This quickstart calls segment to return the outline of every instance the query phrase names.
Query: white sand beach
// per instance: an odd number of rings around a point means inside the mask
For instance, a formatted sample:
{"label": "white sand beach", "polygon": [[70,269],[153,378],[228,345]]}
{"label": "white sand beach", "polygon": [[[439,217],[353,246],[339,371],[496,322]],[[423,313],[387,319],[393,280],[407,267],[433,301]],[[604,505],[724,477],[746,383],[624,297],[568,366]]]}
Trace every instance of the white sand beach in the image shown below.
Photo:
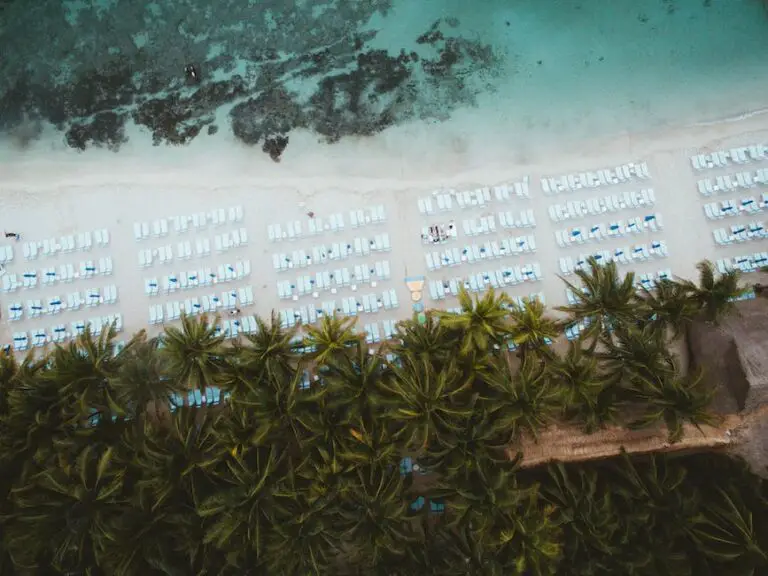
{"label": "white sand beach", "polygon": [[[542,292],[550,306],[566,303],[558,258],[662,240],[667,244],[669,256],[619,267],[645,274],[667,269],[682,277],[694,277],[696,261],[740,256],[764,250],[765,240],[753,240],[724,247],[715,246],[713,229],[762,219],[759,213],[714,221],[706,219],[702,206],[706,202],[762,196],[760,186],[705,198],[697,191],[697,179],[768,168],[768,160],[697,172],[691,166],[690,155],[768,142],[768,114],[754,114],[745,118],[665,131],[594,140],[561,149],[527,147],[524,142],[505,145],[501,132],[496,143],[464,131],[458,120],[424,130],[415,125],[393,128],[371,139],[345,140],[333,146],[318,145],[308,133],[294,137],[280,164],[222,137],[218,143],[177,148],[126,147],[118,154],[96,150],[82,155],[44,140],[22,154],[5,148],[0,165],[0,200],[3,230],[22,234],[22,241],[0,241],[14,248],[14,260],[4,266],[6,275],[35,271],[40,279],[46,269],[112,257],[114,274],[94,276],[1,293],[0,343],[11,343],[13,333],[44,330],[50,338],[53,326],[64,324],[71,334],[71,323],[121,313],[126,336],[144,327],[156,332],[162,325],[148,327],[150,305],[197,298],[252,285],[255,303],[241,313],[267,315],[274,309],[321,309],[323,303],[348,298],[396,290],[399,308],[359,314],[359,325],[407,317],[412,313],[405,277],[425,276],[426,280],[447,280],[510,266],[539,263],[543,279],[505,288],[513,297]],[[348,286],[285,300],[278,298],[277,282],[287,280],[296,286],[298,277],[367,264],[387,260],[392,274],[371,287],[353,279]],[[425,253],[522,235],[534,235],[536,251],[428,271]],[[656,205],[558,223],[551,222],[548,212],[550,205],[650,188],[655,191]],[[564,248],[557,246],[554,231],[569,226],[589,226],[653,213],[663,215],[663,229]],[[287,254],[337,243],[354,245],[355,238],[370,239],[388,233],[392,250],[323,263],[277,272],[273,265],[273,254]],[[632,162],[646,162],[651,178],[545,196],[540,178],[609,168]],[[252,265],[249,278],[208,286],[152,296],[145,295],[145,279],[203,270],[246,260]],[[502,202],[493,197],[486,205],[460,209],[455,199],[451,211],[438,212],[434,190],[464,191],[521,181],[528,176],[530,196]],[[23,244],[108,229],[109,246],[24,260]],[[49,300],[110,285],[117,286],[117,302],[29,317],[28,300]],[[237,206],[243,208],[243,221],[200,227],[177,235],[171,218]],[[458,237],[437,248],[421,243],[422,227],[455,221]],[[500,227],[498,212],[533,210],[536,227],[511,231]],[[336,213],[343,214],[345,229],[308,237],[309,211],[326,223]],[[304,237],[271,243],[267,226],[301,220]],[[383,205],[387,221],[352,228],[348,212]],[[215,236],[242,228],[247,230],[248,244],[218,254],[214,247]],[[465,237],[461,221],[494,215],[495,234]],[[451,295],[435,303],[425,285],[424,306],[449,308],[456,305]],[[151,236],[152,221],[168,218],[168,236]],[[147,222],[151,237],[137,242],[134,237],[135,222]],[[431,215],[420,214],[418,199],[432,196],[436,212]],[[196,240],[209,239],[212,253],[199,258],[194,254]],[[153,265],[140,269],[138,255],[143,248],[155,252]],[[190,241],[194,255],[188,260],[177,258],[178,242]],[[166,265],[157,261],[157,249],[169,245],[175,257]],[[20,319],[11,322],[9,308],[18,303],[25,309]]]}

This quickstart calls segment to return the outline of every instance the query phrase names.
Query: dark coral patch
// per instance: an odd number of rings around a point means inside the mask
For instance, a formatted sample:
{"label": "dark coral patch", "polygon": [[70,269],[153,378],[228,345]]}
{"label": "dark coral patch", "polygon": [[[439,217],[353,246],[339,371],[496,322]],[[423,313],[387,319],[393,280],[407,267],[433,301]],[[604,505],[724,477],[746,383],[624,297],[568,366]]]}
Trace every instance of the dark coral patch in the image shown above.
{"label": "dark coral patch", "polygon": [[73,124],[66,133],[66,140],[69,146],[83,151],[91,144],[98,146],[106,146],[109,150],[117,151],[123,143],[127,141],[124,131],[126,115],[109,111],[96,114],[89,122],[77,123]]}

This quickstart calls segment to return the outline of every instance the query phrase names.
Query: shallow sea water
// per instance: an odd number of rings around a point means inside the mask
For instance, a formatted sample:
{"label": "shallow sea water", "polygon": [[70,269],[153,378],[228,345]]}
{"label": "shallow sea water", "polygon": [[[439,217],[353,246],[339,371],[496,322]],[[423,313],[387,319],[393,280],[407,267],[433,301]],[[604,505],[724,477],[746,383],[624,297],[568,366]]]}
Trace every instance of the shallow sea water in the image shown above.
{"label": "shallow sea water", "polygon": [[[357,135],[374,136],[388,127],[417,122],[426,131],[436,124],[453,124],[460,130],[508,136],[510,141],[575,142],[587,136],[602,136],[713,121],[768,107],[768,10],[763,0],[407,0],[334,1],[158,0],[147,4],[134,0],[60,2],[45,0],[33,4],[17,0],[0,7],[0,131],[19,149],[36,139],[40,125],[55,123],[54,137],[77,149],[104,146],[119,150],[126,137],[125,127],[137,122],[143,127],[145,144],[185,143],[212,133],[232,134],[251,145],[262,147],[266,139],[288,138],[297,127],[315,132],[327,142]],[[184,66],[194,62],[202,77],[200,85],[185,80]]]}

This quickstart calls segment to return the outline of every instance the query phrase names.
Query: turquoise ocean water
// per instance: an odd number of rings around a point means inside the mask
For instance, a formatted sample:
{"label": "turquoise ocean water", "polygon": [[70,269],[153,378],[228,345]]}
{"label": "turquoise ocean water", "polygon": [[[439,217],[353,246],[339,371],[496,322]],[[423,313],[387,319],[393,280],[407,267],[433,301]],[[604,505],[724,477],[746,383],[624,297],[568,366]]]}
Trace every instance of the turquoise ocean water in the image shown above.
{"label": "turquoise ocean water", "polygon": [[[510,139],[557,141],[713,121],[768,107],[768,8],[763,0],[279,0],[159,0],[39,1],[0,0],[0,131],[8,151],[25,150],[44,134],[80,151],[103,146],[119,151],[128,137],[147,145],[184,145],[194,140],[226,135],[278,158],[298,128],[316,133],[323,146],[351,136],[375,136],[390,127],[418,121],[425,127],[460,120],[467,130],[508,133]],[[128,129],[138,123],[141,133]]]}

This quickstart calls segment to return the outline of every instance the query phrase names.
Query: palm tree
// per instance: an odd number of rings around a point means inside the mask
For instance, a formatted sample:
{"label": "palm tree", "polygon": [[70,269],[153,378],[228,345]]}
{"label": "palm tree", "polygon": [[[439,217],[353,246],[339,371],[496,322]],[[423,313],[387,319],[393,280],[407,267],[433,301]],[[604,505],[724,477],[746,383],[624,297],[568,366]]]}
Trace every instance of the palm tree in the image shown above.
{"label": "palm tree", "polygon": [[297,372],[292,379],[273,380],[264,378],[253,384],[253,394],[243,401],[246,413],[252,424],[250,443],[254,446],[265,446],[277,441],[284,446],[289,445],[296,455],[301,453],[304,442],[311,436],[307,420],[316,410],[316,406],[327,391],[319,386],[306,390],[302,389],[302,373]]}
{"label": "palm tree", "polygon": [[491,368],[484,376],[484,380],[489,389],[489,406],[500,428],[508,434],[508,442],[518,437],[521,432],[526,431],[536,438],[540,429],[546,426],[560,407],[561,392],[552,384],[544,367],[539,363],[528,359],[524,360],[517,371],[513,369],[508,358],[502,355],[491,359]]}
{"label": "palm tree", "polygon": [[467,356],[474,354],[484,355],[493,347],[502,345],[509,333],[509,326],[507,305],[509,301],[508,296],[502,292],[498,297],[492,288],[480,298],[476,297],[474,301],[469,293],[462,286],[458,296],[458,301],[461,309],[461,313],[455,313],[440,311],[434,311],[435,316],[445,328],[461,337],[460,356]]}
{"label": "palm tree", "polygon": [[[14,490],[12,496],[15,506],[14,522],[8,542],[15,561],[20,565],[44,571],[51,567],[64,573],[101,574],[100,561],[107,542],[112,538],[111,524],[120,511],[120,496],[124,473],[112,463],[113,450],[85,447],[74,462],[64,466],[45,469],[31,477],[27,484]],[[50,565],[38,565],[42,561],[50,561]]]}
{"label": "palm tree", "polygon": [[[559,529],[553,518],[554,507],[539,503],[537,486],[522,488],[517,483],[513,467],[495,466],[478,467],[471,483],[457,485],[455,495],[447,500],[452,526],[461,531],[465,531],[469,539],[480,542],[479,546],[488,550],[493,556],[467,572],[458,571],[457,574],[473,574],[484,564],[489,564],[482,573],[528,575],[555,575],[561,553]],[[466,554],[470,562],[480,560],[474,555]],[[468,549],[466,543],[460,548]]]}
{"label": "palm tree", "polygon": [[272,529],[272,519],[275,513],[275,501],[273,497],[281,476],[279,470],[282,458],[275,444],[267,448],[256,448],[228,460],[226,468],[220,476],[224,484],[222,488],[205,499],[198,508],[198,514],[209,522],[206,529],[205,542],[226,553],[230,564],[238,569],[254,568],[266,562],[265,550],[268,532]]}
{"label": "palm tree", "polygon": [[424,457],[419,461],[429,469],[440,470],[441,478],[448,483],[463,484],[470,482],[477,468],[489,463],[496,465],[509,464],[506,449],[508,449],[509,433],[499,425],[497,415],[492,414],[492,407],[487,399],[476,393],[471,396],[468,403],[469,415],[465,418],[458,420],[456,427],[443,433],[440,438],[440,445],[429,446]]}
{"label": "palm tree", "polygon": [[117,355],[114,341],[116,331],[114,326],[106,330],[96,339],[88,329],[74,341],[64,346],[57,346],[52,352],[50,358],[51,367],[44,375],[63,386],[62,396],[73,398],[72,404],[78,408],[73,423],[82,421],[94,415],[99,419],[107,419],[113,416],[120,416],[124,413],[117,400],[117,394],[112,385],[122,363],[122,355]]}
{"label": "palm tree", "polygon": [[637,377],[634,382],[633,392],[638,400],[645,403],[645,413],[631,426],[640,427],[664,421],[668,429],[670,442],[678,442],[683,436],[683,422],[688,422],[698,428],[702,425],[717,425],[720,419],[708,410],[715,391],[705,386],[702,379],[702,374],[685,377],[658,375]]}
{"label": "palm tree", "polygon": [[530,352],[535,353],[542,351],[548,351],[548,346],[560,333],[559,323],[545,315],[545,306],[538,297],[531,299],[524,299],[522,307],[514,303],[510,309],[509,318],[511,323],[510,338],[520,351],[521,358]]}
{"label": "palm tree", "polygon": [[472,381],[458,370],[455,363],[447,365],[440,373],[434,371],[427,357],[407,355],[401,358],[401,364],[392,366],[391,376],[381,382],[382,393],[386,396],[384,405],[390,407],[381,414],[396,428],[393,438],[404,441],[405,446],[421,451],[433,442],[439,442],[440,435],[457,426],[458,421],[468,416],[470,410],[459,400],[466,395]]}
{"label": "palm tree", "polygon": [[311,351],[307,356],[321,366],[325,365],[338,355],[347,353],[349,347],[361,339],[361,335],[357,334],[354,329],[356,318],[344,318],[333,315],[325,315],[318,326],[311,325],[306,327],[307,334],[304,342]]}
{"label": "palm tree", "polygon": [[675,374],[677,370],[674,360],[662,333],[654,329],[652,325],[647,324],[640,328],[633,326],[622,326],[616,329],[613,339],[603,339],[604,345],[604,351],[597,354],[598,358],[604,360],[606,369],[610,373],[624,376],[626,380],[631,381],[635,378],[653,378],[659,376],[667,376]]}
{"label": "palm tree", "polygon": [[573,322],[588,322],[585,335],[596,343],[599,335],[607,335],[615,326],[634,323],[638,318],[638,310],[634,283],[634,272],[629,272],[621,280],[615,261],[602,266],[593,256],[587,259],[588,269],[580,269],[575,272],[582,285],[578,286],[564,279],[565,284],[573,293],[577,301],[573,304],[556,308],[570,315]]}
{"label": "palm tree", "polygon": [[768,548],[757,532],[752,513],[745,504],[737,491],[717,487],[718,501],[708,500],[704,503],[703,513],[699,515],[689,532],[700,552],[718,562],[728,565],[736,565],[746,574],[756,574],[768,568]]}
{"label": "palm tree", "polygon": [[746,292],[747,288],[739,286],[740,274],[739,270],[731,270],[717,276],[713,262],[706,260],[697,263],[699,273],[699,282],[698,286],[692,283],[686,283],[686,287],[692,292],[693,301],[697,304],[705,319],[710,322],[716,322],[725,315],[735,310],[734,300]]}
{"label": "palm tree", "polygon": [[622,539],[622,521],[614,504],[611,492],[600,485],[598,472],[594,467],[588,468],[577,466],[567,467],[561,463],[548,466],[548,481],[542,484],[544,497],[555,506],[557,510],[555,520],[565,527],[564,533],[565,537],[564,550],[566,563],[572,565],[590,561],[595,556],[609,556],[619,552],[616,542]]}
{"label": "palm tree", "polygon": [[564,414],[566,418],[579,422],[587,433],[591,433],[604,426],[615,422],[618,415],[618,386],[621,373],[616,371],[603,371],[596,356],[583,348],[580,342],[570,342],[567,353],[563,356],[557,355],[546,364],[546,368],[554,384],[562,388],[564,393],[563,402]]}
{"label": "palm tree", "polygon": [[172,392],[177,390],[176,381],[163,376],[163,366],[158,351],[160,342],[158,338],[147,339],[146,332],[142,330],[133,340],[132,345],[123,350],[121,364],[116,373],[109,381],[116,395],[116,402],[126,414],[135,419],[138,430],[143,430],[146,415],[157,416],[159,407],[166,405]]}
{"label": "palm tree", "polygon": [[212,324],[205,315],[196,320],[193,316],[183,315],[181,329],[171,326],[167,327],[162,339],[161,356],[164,362],[164,370],[167,376],[181,386],[190,389],[202,389],[219,384],[224,378],[226,365],[224,358],[225,352],[223,345],[225,338],[224,333],[219,333],[215,320]]}
{"label": "palm tree", "polygon": [[292,576],[320,575],[325,573],[334,555],[341,551],[338,526],[334,524],[336,507],[332,498],[324,496],[315,496],[325,491],[315,486],[312,493],[303,485],[303,481],[289,471],[274,492],[274,501],[275,511],[272,528],[268,534],[267,549],[268,573]]}
{"label": "palm tree", "polygon": [[136,454],[135,466],[143,472],[136,482],[136,489],[153,501],[153,509],[168,504],[185,508],[197,509],[201,504],[219,485],[217,473],[227,453],[223,450],[211,414],[186,407],[181,407],[172,416],[168,426],[150,428],[146,434],[144,449]]}
{"label": "palm tree", "polygon": [[408,503],[403,497],[404,485],[399,470],[395,467],[384,467],[380,465],[366,465],[357,467],[344,482],[336,511],[337,517],[335,522],[340,530],[341,540],[349,545],[362,560],[360,564],[369,568],[378,564],[385,558],[404,554],[404,547],[417,541],[412,525],[408,520]]}
{"label": "palm tree", "polygon": [[255,333],[246,336],[246,345],[238,348],[236,356],[240,364],[244,366],[249,374],[259,374],[263,373],[269,378],[278,379],[292,376],[296,370],[301,357],[297,352],[297,345],[295,341],[297,328],[283,328],[280,319],[273,310],[269,322],[264,321],[261,317],[256,316],[257,329]]}
{"label": "palm tree", "polygon": [[357,423],[361,419],[366,422],[371,422],[375,407],[378,402],[379,386],[384,370],[384,363],[381,354],[370,354],[367,346],[362,340],[358,340],[350,349],[348,354],[333,358],[322,373],[322,383],[327,388],[329,407],[334,410],[339,410],[344,416],[345,421]]}
{"label": "palm tree", "polygon": [[689,325],[697,315],[699,310],[697,304],[691,297],[692,292],[689,284],[685,282],[679,282],[668,279],[662,279],[657,282],[653,289],[648,289],[643,286],[639,297],[645,308],[647,316],[647,322],[651,324],[653,329],[666,336],[666,330],[671,330],[673,340],[685,333]]}
{"label": "palm tree", "polygon": [[445,323],[438,320],[437,312],[428,312],[423,322],[419,322],[415,317],[409,320],[398,323],[397,332],[389,349],[398,357],[408,354],[428,357],[436,369],[441,369],[444,364],[449,363],[454,356],[459,340],[459,336],[449,331]]}

